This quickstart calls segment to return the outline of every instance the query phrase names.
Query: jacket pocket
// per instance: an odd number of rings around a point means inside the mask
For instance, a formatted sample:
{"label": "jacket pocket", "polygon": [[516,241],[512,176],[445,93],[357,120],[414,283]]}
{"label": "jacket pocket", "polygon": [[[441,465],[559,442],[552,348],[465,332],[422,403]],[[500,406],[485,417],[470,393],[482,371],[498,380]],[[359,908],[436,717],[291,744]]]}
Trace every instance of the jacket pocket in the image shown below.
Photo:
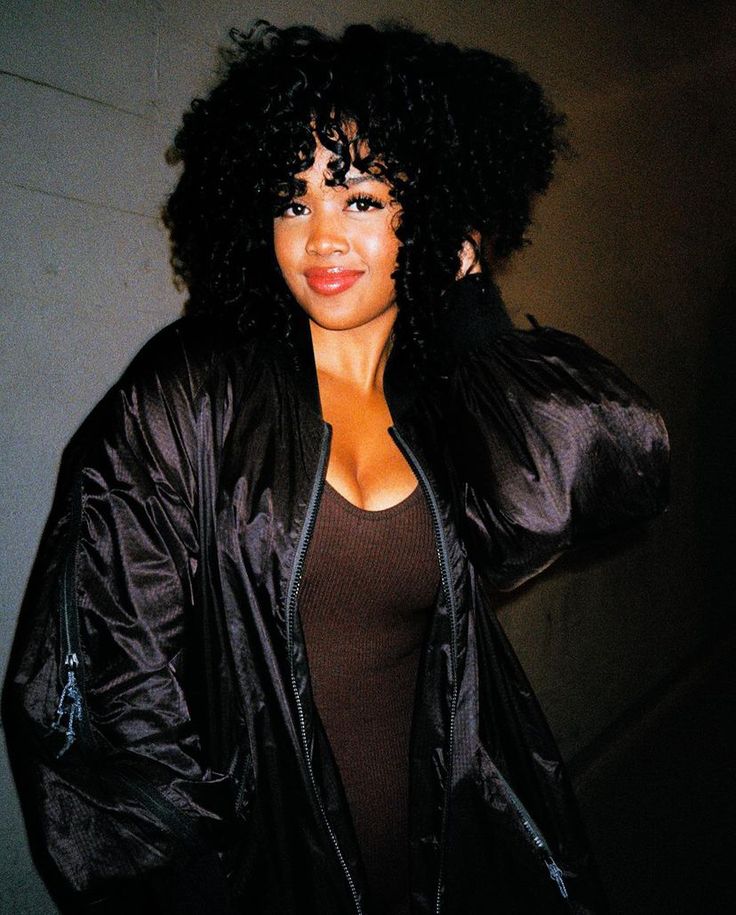
{"label": "jacket pocket", "polygon": [[242,822],[249,819],[254,800],[255,790],[255,773],[249,734],[247,727],[243,726],[239,735],[237,744],[229,770],[234,786],[234,816]]}
{"label": "jacket pocket", "polygon": [[160,791],[137,772],[135,767],[122,761],[116,763],[115,767],[101,773],[103,779],[112,789],[121,790],[136,800],[165,830],[171,836],[181,852],[190,853],[207,850],[206,844],[198,831],[195,820],[172,802]]}

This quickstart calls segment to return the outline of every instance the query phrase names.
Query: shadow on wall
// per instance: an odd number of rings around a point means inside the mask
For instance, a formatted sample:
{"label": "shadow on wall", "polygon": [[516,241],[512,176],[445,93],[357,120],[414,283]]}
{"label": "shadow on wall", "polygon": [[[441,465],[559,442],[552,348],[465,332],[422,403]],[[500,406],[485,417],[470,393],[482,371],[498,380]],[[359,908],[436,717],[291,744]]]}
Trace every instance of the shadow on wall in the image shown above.
{"label": "shadow on wall", "polygon": [[733,660],[736,643],[736,626],[732,609],[736,590],[736,564],[733,559],[736,449],[736,337],[732,310],[736,301],[736,249],[732,251],[720,290],[702,310],[710,318],[695,425],[689,437],[695,457],[696,525],[681,536],[695,538],[691,549],[702,554],[705,641],[677,671],[574,760],[571,769],[595,851],[609,895],[613,915],[651,915],[656,912],[707,915],[736,911],[732,853],[732,824],[736,811],[732,732],[736,706],[736,671]]}
{"label": "shadow on wall", "polygon": [[734,308],[736,301],[736,246],[730,253],[723,283],[712,303],[703,371],[703,389],[692,439],[696,453],[694,483],[696,487],[697,529],[701,534],[703,554],[705,605],[708,611],[706,622],[710,624],[710,635],[717,635],[734,621],[733,607],[736,590],[736,563],[734,559],[736,488],[736,339]]}

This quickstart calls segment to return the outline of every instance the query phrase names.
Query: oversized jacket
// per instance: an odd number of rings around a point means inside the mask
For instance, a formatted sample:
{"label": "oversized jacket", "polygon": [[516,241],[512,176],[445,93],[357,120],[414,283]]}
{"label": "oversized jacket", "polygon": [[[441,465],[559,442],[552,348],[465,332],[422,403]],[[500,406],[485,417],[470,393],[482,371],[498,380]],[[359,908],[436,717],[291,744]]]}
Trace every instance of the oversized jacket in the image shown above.
{"label": "oversized jacket", "polygon": [[[79,912],[98,901],[101,911],[237,912],[243,915],[359,915],[373,912],[348,805],[313,696],[298,609],[300,581],[325,478],[332,428],[322,418],[308,320],[297,308],[291,348],[278,341],[243,341],[203,318],[181,318],[146,345],[78,432],[64,453],[57,493],[23,606],[4,693],[4,716],[14,771],[37,863],[60,904]],[[537,702],[494,614],[494,594],[529,580],[568,548],[661,512],[667,497],[667,434],[661,418],[640,388],[575,336],[535,324],[529,331],[511,327],[491,282],[470,277],[459,284],[447,329],[447,362],[436,375],[419,383],[396,348],[385,366],[384,387],[393,422],[389,432],[419,480],[434,526],[441,582],[421,652],[410,743],[410,872],[412,915],[487,915],[491,913],[597,913],[605,910],[560,756]]]}

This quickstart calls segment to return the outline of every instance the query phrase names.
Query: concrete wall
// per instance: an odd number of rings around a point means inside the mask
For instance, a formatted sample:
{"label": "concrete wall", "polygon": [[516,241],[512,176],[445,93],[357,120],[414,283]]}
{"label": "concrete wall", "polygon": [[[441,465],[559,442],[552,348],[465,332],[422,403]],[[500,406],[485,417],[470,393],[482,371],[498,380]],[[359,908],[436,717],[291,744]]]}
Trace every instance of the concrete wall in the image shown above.
{"label": "concrete wall", "polygon": [[[642,539],[596,557],[590,565],[568,563],[504,603],[499,612],[542,698],[565,755],[579,765],[596,754],[630,712],[660,694],[695,650],[720,630],[734,582],[720,521],[725,527],[734,445],[729,391],[734,391],[730,309],[736,278],[734,255],[734,24],[728,3],[512,0],[448,3],[373,3],[371,17],[405,15],[437,37],[483,46],[515,58],[543,82],[568,116],[578,159],[563,166],[557,183],[537,209],[533,246],[516,258],[501,280],[510,308],[521,324],[526,313],[579,334],[623,366],[661,403],[671,430],[674,453],[672,510]],[[217,0],[70,0],[57,2],[6,0],[0,9],[0,185],[2,196],[0,327],[3,426],[0,486],[3,494],[1,671],[5,665],[18,606],[51,497],[58,458],[65,441],[143,341],[178,314],[182,300],[170,284],[166,242],[156,214],[173,178],[162,157],[188,99],[205,88],[226,29],[261,16],[281,25],[302,20],[330,30],[367,17],[365,2],[272,2],[231,4]],[[54,912],[29,860],[16,803],[3,757],[0,772],[0,912]]]}

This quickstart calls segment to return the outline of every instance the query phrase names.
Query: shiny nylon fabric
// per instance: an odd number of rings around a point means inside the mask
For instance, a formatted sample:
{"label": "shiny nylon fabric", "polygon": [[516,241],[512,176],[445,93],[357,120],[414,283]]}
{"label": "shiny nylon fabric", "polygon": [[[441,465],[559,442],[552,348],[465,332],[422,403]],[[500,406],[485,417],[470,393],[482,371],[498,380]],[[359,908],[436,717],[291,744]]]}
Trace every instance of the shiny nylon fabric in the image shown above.
{"label": "shiny nylon fabric", "polygon": [[[316,507],[329,446],[329,429],[322,419],[308,325],[301,311],[295,315],[296,361],[275,345],[227,343],[200,319],[183,319],[156,336],[86,422],[65,453],[56,497],[21,615],[4,697],[8,741],[29,830],[43,851],[42,867],[80,900],[105,896],[120,886],[146,912],[158,885],[168,886],[163,910],[189,911],[187,899],[175,900],[166,876],[186,862],[206,861],[211,910],[250,913],[370,913],[362,865],[339,774],[312,702],[305,647],[298,616],[298,558],[308,536],[304,524]],[[395,428],[434,508],[446,571],[421,658],[411,742],[412,912],[429,915],[439,903],[442,915],[506,912],[604,912],[568,783],[543,716],[493,613],[493,588],[510,588],[536,574],[567,547],[659,512],[665,505],[667,442],[662,421],[641,390],[578,339],[547,328],[530,331],[490,328],[484,339],[474,315],[474,348],[453,363],[445,381],[419,389],[394,352],[387,366],[384,385]],[[68,741],[69,704],[54,729],[69,671],[64,665],[70,600],[79,625],[77,678],[83,710]],[[561,867],[571,899],[563,900],[509,795],[509,784],[532,816]],[[467,287],[471,311],[478,286]],[[462,332],[461,302],[453,317]]]}

